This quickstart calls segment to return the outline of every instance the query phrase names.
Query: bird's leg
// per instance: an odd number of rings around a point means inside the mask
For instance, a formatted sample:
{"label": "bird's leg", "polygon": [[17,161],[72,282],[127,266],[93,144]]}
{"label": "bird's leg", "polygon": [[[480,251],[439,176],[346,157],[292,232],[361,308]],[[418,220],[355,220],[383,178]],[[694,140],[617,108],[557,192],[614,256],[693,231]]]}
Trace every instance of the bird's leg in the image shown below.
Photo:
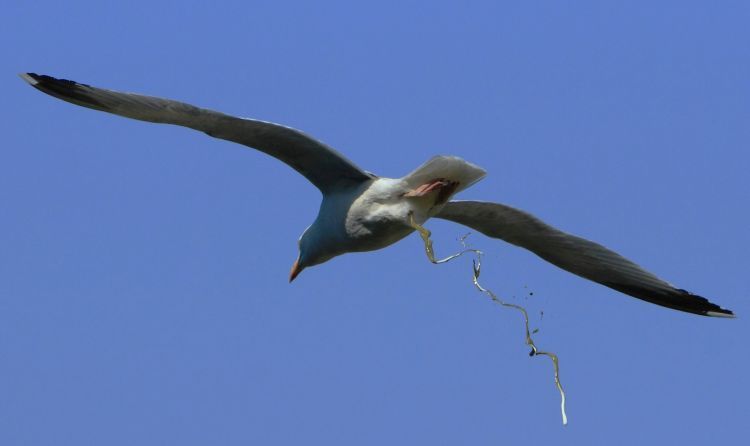
{"label": "bird's leg", "polygon": [[501,306],[514,309],[522,313],[525,325],[525,342],[531,349],[529,356],[543,355],[550,358],[553,364],[555,384],[561,396],[561,409],[563,424],[567,425],[567,417],[565,407],[565,394],[559,376],[559,361],[557,355],[551,352],[542,351],[537,348],[534,342],[529,326],[529,318],[527,310],[523,307],[519,305],[503,301],[492,291],[483,287],[478,281],[481,270],[481,261],[482,251],[467,247],[465,240],[469,233],[459,239],[464,249],[462,251],[439,260],[435,258],[431,235],[430,231],[417,223],[414,219],[413,213],[409,212],[409,225],[415,229],[420,235],[424,243],[426,255],[431,262],[435,264],[445,263],[458,257],[468,252],[474,253],[477,257],[473,262],[473,284],[477,289],[485,294],[495,303]]}
{"label": "bird's leg", "polygon": [[[431,263],[436,264],[444,263],[454,259],[468,252],[472,252],[479,255],[483,254],[479,250],[468,248],[464,245],[465,249],[462,251],[451,255],[442,259],[436,259],[431,238],[431,232],[427,229],[415,221],[412,211],[409,214],[409,225],[419,233],[424,243],[426,254]],[[468,234],[461,239],[462,245],[464,239],[468,236]]]}

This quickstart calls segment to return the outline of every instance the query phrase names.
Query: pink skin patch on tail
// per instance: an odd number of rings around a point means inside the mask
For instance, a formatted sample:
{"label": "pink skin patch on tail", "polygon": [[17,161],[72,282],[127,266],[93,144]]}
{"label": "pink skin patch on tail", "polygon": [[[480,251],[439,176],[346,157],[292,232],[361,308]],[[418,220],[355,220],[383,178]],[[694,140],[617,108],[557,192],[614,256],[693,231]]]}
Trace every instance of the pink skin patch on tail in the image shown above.
{"label": "pink skin patch on tail", "polygon": [[437,192],[437,196],[435,201],[435,205],[443,205],[450,197],[459,185],[459,182],[441,178],[437,178],[421,185],[407,193],[403,196],[410,197],[423,197],[433,192]]}

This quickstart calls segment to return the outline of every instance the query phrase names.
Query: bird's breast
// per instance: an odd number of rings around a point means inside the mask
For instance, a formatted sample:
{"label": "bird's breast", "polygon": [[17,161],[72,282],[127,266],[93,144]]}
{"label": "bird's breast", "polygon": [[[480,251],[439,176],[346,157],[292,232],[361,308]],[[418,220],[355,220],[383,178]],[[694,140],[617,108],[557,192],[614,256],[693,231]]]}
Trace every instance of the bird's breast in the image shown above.
{"label": "bird's breast", "polygon": [[423,223],[429,216],[430,203],[404,197],[410,188],[400,180],[381,178],[374,182],[352,202],[347,212],[345,220],[345,231],[353,242],[352,251],[367,251],[380,249],[390,245],[402,239],[414,231],[409,222],[412,214],[418,223]]}

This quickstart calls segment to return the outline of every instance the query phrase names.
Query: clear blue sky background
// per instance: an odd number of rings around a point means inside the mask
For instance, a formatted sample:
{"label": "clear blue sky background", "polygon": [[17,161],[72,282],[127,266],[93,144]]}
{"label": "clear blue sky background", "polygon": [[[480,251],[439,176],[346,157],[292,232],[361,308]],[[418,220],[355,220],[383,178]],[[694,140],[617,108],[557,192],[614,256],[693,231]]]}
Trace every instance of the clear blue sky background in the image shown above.
{"label": "clear blue sky background", "polygon": [[[80,445],[517,444],[524,440],[536,444],[737,444],[750,433],[747,384],[750,296],[748,245],[750,146],[750,9],[747,2],[488,2],[484,3],[350,2],[64,2],[43,0],[5,4],[1,30],[0,273],[0,445]],[[519,206],[560,227],[616,249],[670,281],[738,312],[736,321],[702,318],[647,304],[560,271],[527,252],[477,234],[471,244],[486,251],[483,285],[529,308],[540,346],[559,353],[571,424],[563,429],[548,360],[527,357],[519,315],[493,305],[471,286],[469,258],[440,266],[428,264],[416,235],[380,252],[344,256],[304,272],[292,286],[286,283],[299,235],[317,214],[319,192],[288,167],[257,152],[184,129],[137,122],[72,106],[34,91],[15,76],[22,71],[45,73],[109,88],[166,96],[227,112],[288,124],[325,140],[366,169],[385,176],[401,176],[435,154],[457,154],[488,169],[487,178],[461,195]],[[433,222],[438,253],[454,252],[463,227]]]}

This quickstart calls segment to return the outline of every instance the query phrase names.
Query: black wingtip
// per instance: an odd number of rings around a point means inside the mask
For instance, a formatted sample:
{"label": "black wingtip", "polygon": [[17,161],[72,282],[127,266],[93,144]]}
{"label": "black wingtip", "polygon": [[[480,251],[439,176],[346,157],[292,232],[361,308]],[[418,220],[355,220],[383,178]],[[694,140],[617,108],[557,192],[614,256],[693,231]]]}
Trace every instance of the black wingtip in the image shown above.
{"label": "black wingtip", "polygon": [[731,310],[725,309],[703,297],[689,292],[683,289],[659,290],[627,285],[611,283],[605,283],[606,286],[642,300],[650,302],[658,305],[677,310],[704,316],[728,318],[736,318],[735,314]]}
{"label": "black wingtip", "polygon": [[49,95],[75,104],[106,111],[104,107],[91,93],[92,87],[88,85],[65,79],[59,79],[51,76],[28,72],[19,74],[19,76],[33,87]]}
{"label": "black wingtip", "polygon": [[683,289],[676,289],[678,296],[681,300],[688,301],[691,308],[696,308],[703,315],[713,317],[735,318],[736,316],[731,310],[725,309],[703,297],[692,293]]}
{"label": "black wingtip", "polygon": [[28,72],[26,73],[20,73],[19,76],[31,85],[36,87],[37,85],[49,87],[55,85],[60,86],[64,86],[71,88],[79,85],[84,86],[89,86],[71,80],[63,79],[59,79],[51,76],[45,75],[40,75],[36,73]]}

